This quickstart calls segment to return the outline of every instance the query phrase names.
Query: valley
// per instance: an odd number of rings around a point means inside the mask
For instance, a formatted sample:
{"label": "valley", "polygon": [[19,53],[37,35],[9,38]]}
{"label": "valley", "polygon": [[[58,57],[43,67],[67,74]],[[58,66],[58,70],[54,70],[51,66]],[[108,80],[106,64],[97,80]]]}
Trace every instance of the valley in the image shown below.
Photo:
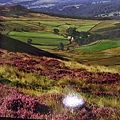
{"label": "valley", "polygon": [[[14,6],[7,9],[9,12],[2,14],[0,18],[0,92],[0,117],[11,118],[36,119],[55,120],[120,120],[120,48],[120,20],[87,20],[67,18],[55,17],[44,14],[28,11],[25,9],[23,10],[28,12],[25,15],[23,11],[17,12],[10,11],[15,7]],[[83,108],[79,108],[73,109],[65,107],[62,102],[63,98],[69,94],[77,94],[82,96],[85,101],[85,105]]]}

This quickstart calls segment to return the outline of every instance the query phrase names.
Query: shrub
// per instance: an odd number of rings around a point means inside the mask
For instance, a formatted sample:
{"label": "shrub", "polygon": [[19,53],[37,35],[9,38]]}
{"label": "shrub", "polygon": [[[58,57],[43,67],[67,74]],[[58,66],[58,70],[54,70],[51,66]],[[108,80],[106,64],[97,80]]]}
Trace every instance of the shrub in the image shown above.
{"label": "shrub", "polygon": [[41,103],[36,99],[28,95],[24,95],[20,93],[15,93],[17,94],[8,95],[4,100],[1,106],[0,107],[1,111],[0,109],[0,116],[3,116],[17,118],[33,118],[33,116],[44,114],[45,114],[49,113],[50,109],[51,108],[47,105],[43,103]]}
{"label": "shrub", "polygon": [[64,45],[61,41],[58,46],[59,51],[60,50],[64,50]]}

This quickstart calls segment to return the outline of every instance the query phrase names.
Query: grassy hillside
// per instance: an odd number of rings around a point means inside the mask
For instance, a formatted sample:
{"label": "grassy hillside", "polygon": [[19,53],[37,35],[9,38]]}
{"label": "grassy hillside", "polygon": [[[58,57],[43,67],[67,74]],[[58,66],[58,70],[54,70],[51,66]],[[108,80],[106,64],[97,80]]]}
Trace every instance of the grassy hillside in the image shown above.
{"label": "grassy hillside", "polygon": [[[64,45],[67,45],[69,43],[65,36],[67,28],[72,27],[76,27],[78,31],[86,31],[90,30],[93,26],[99,23],[99,21],[90,21],[78,20],[66,19],[54,20],[54,18],[53,16],[53,20],[49,20],[49,19],[44,21],[42,18],[42,20],[32,21],[34,20],[28,21],[11,21],[1,22],[1,23],[4,27],[5,28],[3,32],[2,30],[2,34],[7,34],[12,38],[14,38],[21,41],[26,42],[27,42],[28,39],[32,39],[34,44],[40,44],[43,46],[38,46],[38,45],[35,47],[42,48],[53,48],[51,49],[57,48],[58,44],[61,42],[63,42]],[[58,29],[59,31],[59,35],[57,35],[54,33],[54,29]]]}
{"label": "grassy hillside", "polygon": [[[2,34],[7,34],[11,37],[19,40],[25,42],[30,38],[34,40],[32,41],[37,44],[41,44],[48,47],[49,48],[55,48],[55,45],[57,48],[57,45],[61,42],[65,43],[63,44],[65,45],[69,43],[65,37],[66,32],[67,28],[72,27],[78,28],[77,29],[77,31],[88,31],[94,33],[98,33],[104,36],[104,38],[113,39],[119,39],[119,21],[107,21],[83,20],[64,19],[55,19],[54,16],[52,21],[52,18],[47,20],[42,19],[42,20],[20,21],[18,20],[2,22],[1,23],[4,27],[4,31],[2,31]],[[54,29],[58,29],[59,31],[59,35],[54,34]],[[38,47],[40,48],[40,46],[35,46]],[[42,46],[41,48],[43,48],[44,47]],[[45,47],[44,48],[48,49]],[[39,20],[39,17],[38,18]],[[53,47],[50,47],[51,46]]]}
{"label": "grassy hillside", "polygon": [[[107,65],[107,63],[111,64],[109,57],[111,56],[108,52],[107,52],[103,54],[102,51],[105,50],[113,48],[119,47],[120,43],[119,44],[119,27],[120,21],[118,20],[108,20],[104,21],[92,20],[82,20],[66,18],[51,17],[51,16],[41,14],[37,13],[29,13],[32,17],[27,16],[27,17],[20,16],[17,18],[8,18],[4,21],[1,22],[1,26],[5,29],[1,31],[2,34],[6,34],[12,38],[23,42],[26,43],[28,39],[32,39],[32,46],[45,50],[50,51],[53,53],[59,54],[67,58],[68,59],[72,59],[81,62],[85,63],[89,63],[89,61],[89,60],[93,60],[93,62],[90,62],[91,64],[95,63],[99,64],[102,63],[102,65]],[[95,45],[94,43],[90,45],[86,46],[82,46],[78,47],[79,46],[75,44],[67,45],[70,43],[69,42],[66,37],[66,30],[70,27],[77,28],[77,31],[88,31],[91,33],[97,33],[102,35],[111,41],[101,42]],[[61,42],[65,45],[65,50],[63,51],[56,51],[60,42]],[[102,56],[102,59],[107,58],[109,58],[108,59],[106,63],[104,59],[103,62],[97,62]],[[58,29],[59,30],[59,34],[58,35],[54,33],[54,29]],[[69,50],[67,51],[66,52],[67,46],[70,46],[71,46]],[[119,56],[117,59],[117,64],[119,64],[118,62]],[[93,59],[91,58],[95,58],[95,62]],[[117,52],[119,53],[119,48]],[[86,53],[85,50],[88,50]],[[91,51],[90,54],[88,51]],[[112,55],[113,56],[114,56],[114,52]],[[34,20],[31,18],[35,18]],[[114,40],[118,40],[118,41],[114,41]]]}
{"label": "grassy hillside", "polygon": [[0,34],[0,48],[13,52],[18,52],[27,53],[39,56],[44,56],[51,57],[55,58],[53,57],[58,58],[62,58],[54,54],[49,53],[49,52],[38,49],[32,46],[27,44],[28,43],[24,43],[14,39],[8,37]]}
{"label": "grassy hillside", "polygon": [[[27,20],[18,18],[17,20],[7,21],[2,21],[1,24],[4,29],[1,33],[6,34],[12,38],[19,40],[25,43],[27,43],[27,39],[32,39],[32,46],[58,54],[61,56],[63,56],[68,59],[73,60],[87,64],[95,64],[108,65],[116,68],[116,63],[119,70],[119,56],[115,59],[113,56],[117,55],[113,53],[112,55],[112,60],[116,59],[117,60],[113,62],[115,63],[111,63],[111,58],[110,60],[111,55],[107,52],[103,54],[102,51],[105,50],[113,48],[119,47],[120,43],[119,42],[119,32],[117,32],[119,29],[119,25],[120,21],[116,20],[97,21],[95,20],[76,20],[68,18],[60,18],[48,16],[47,20],[45,15],[43,15],[34,13],[33,15],[34,15],[36,19],[34,20],[30,20],[28,16],[26,19]],[[66,31],[68,27],[73,27],[77,28],[77,31],[88,31],[92,33],[98,33],[106,37],[107,34],[107,36],[109,41],[104,41],[97,44],[93,44],[85,46],[83,46],[77,47],[79,46],[75,44],[67,45],[70,43],[69,42],[66,37]],[[64,51],[56,51],[60,42],[64,43],[65,49]],[[58,35],[54,33],[53,29],[57,29],[59,30],[59,34]],[[67,51],[66,52],[67,46],[70,46],[71,46],[69,50]],[[116,50],[118,50],[117,52],[119,53],[119,49]],[[88,52],[91,51],[90,53]]]}
{"label": "grassy hillside", "polygon": [[[40,57],[31,55],[24,53],[18,53],[10,52],[0,49],[1,60],[0,63],[0,87],[1,91],[0,100],[0,107],[1,108],[0,113],[0,117],[6,116],[6,117],[30,119],[34,118],[39,119],[54,119],[59,118],[64,120],[71,119],[85,120],[87,119],[91,120],[96,119],[107,119],[111,120],[115,119],[119,119],[120,115],[120,110],[119,112],[120,106],[119,95],[120,86],[119,88],[120,80],[120,75],[115,71],[106,67],[96,66],[88,66],[74,62],[67,62],[51,58],[45,57]],[[72,94],[74,93],[82,96],[86,100],[85,106],[81,109],[77,109],[76,111],[72,111],[64,107],[62,101],[65,96],[70,93]],[[36,102],[40,106],[38,107],[36,106]],[[19,102],[20,106],[15,103]],[[17,107],[11,107],[15,105]],[[39,107],[42,106],[42,109]]]}
{"label": "grassy hillside", "polygon": [[[117,53],[120,53],[120,44],[119,37],[111,39],[105,40],[97,40],[101,42],[90,43],[90,45],[82,46],[78,46],[78,44],[74,42],[70,44],[66,37],[66,31],[68,27],[77,28],[78,32],[82,31],[94,33],[98,33],[104,35],[106,32],[119,29],[119,25],[120,21],[104,21],[82,20],[77,20],[65,18],[52,17],[47,15],[43,15],[38,13],[29,13],[25,16],[19,14],[16,19],[16,17],[4,17],[5,21],[0,21],[0,28],[1,32],[0,37],[0,102],[0,117],[21,118],[28,119],[69,120],[120,120],[120,99],[119,101],[120,93],[120,55]],[[83,108],[72,110],[64,106],[62,101],[67,94],[74,94],[81,95],[85,101]],[[61,41],[65,46],[64,51],[56,49]],[[27,44],[27,39],[32,39],[32,44]],[[60,33],[56,34],[54,33],[54,29],[58,29]],[[71,48],[67,49],[68,45]]]}
{"label": "grassy hillside", "polygon": [[104,40],[106,41],[102,41],[93,45],[83,46],[75,49],[78,50],[82,50],[95,51],[100,51],[112,48],[115,48],[120,46],[120,41],[106,40],[108,41]]}
{"label": "grassy hillside", "polygon": [[[114,28],[120,21],[118,20],[105,20],[107,21],[102,21],[93,28],[92,27],[91,31],[100,31],[98,30],[103,29]],[[102,30],[101,31],[102,33]]]}
{"label": "grassy hillside", "polygon": [[91,29],[90,31],[92,32],[96,32],[103,35],[103,37],[104,35],[106,39],[107,38],[112,39],[110,38],[115,39],[120,38],[120,29],[119,31],[120,27],[120,21],[118,20],[111,21],[113,20],[109,21],[103,21],[98,24],[92,28]]}
{"label": "grassy hillside", "polygon": [[120,55],[120,51],[119,53],[120,49],[120,47],[115,47],[117,48],[113,48],[105,50],[102,52],[106,52],[116,55]]}
{"label": "grassy hillside", "polygon": [[65,45],[69,43],[63,36],[58,35],[48,32],[41,31],[39,32],[10,32],[9,34],[11,38],[14,38],[19,40],[23,42],[27,42],[28,39],[32,39],[32,43],[37,44],[41,44],[39,45],[46,46],[44,45],[49,46],[54,46],[52,47],[59,45],[60,42],[63,42],[64,44]]}

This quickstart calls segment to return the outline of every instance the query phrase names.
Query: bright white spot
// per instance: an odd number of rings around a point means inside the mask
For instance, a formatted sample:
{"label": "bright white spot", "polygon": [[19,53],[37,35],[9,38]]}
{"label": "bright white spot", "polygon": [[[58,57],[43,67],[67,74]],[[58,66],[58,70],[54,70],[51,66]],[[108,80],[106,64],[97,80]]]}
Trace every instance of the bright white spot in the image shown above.
{"label": "bright white spot", "polygon": [[67,107],[70,108],[79,108],[83,106],[85,102],[83,98],[82,97],[75,94],[71,94],[67,95],[63,100],[63,104]]}

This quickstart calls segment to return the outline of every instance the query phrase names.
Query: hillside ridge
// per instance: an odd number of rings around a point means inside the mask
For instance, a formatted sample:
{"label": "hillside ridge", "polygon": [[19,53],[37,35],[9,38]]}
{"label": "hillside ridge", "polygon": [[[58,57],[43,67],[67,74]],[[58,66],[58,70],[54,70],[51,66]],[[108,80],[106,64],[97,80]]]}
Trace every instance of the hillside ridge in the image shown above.
{"label": "hillside ridge", "polygon": [[19,4],[26,7],[27,8],[34,10],[36,10],[40,12],[44,12],[46,13],[60,15],[64,16],[77,17],[88,17],[87,19],[91,19],[89,17],[96,18],[105,18],[120,19],[120,1],[118,0],[73,0],[75,1],[70,0],[60,1],[62,0],[48,1],[30,0],[28,5],[28,0],[21,0],[17,1],[13,0],[7,0],[5,1],[0,1],[1,6],[2,5],[6,5]]}
{"label": "hillside ridge", "polygon": [[54,58],[63,59],[63,58],[59,56],[48,52],[43,50],[41,50],[30,45],[26,43],[13,39],[8,37],[4,35],[1,35],[0,33],[0,48],[3,49],[13,52],[17,52],[26,53],[38,56],[43,56],[50,57]]}

